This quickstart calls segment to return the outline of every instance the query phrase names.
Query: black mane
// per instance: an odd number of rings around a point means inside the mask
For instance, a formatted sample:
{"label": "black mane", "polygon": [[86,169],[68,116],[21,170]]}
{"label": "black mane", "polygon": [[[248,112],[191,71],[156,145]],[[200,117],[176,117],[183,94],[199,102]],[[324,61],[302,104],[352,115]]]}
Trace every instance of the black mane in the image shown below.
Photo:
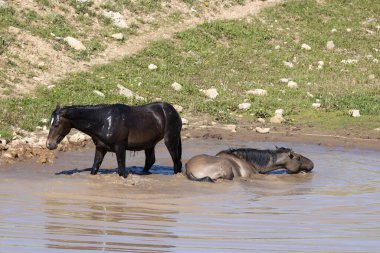
{"label": "black mane", "polygon": [[101,104],[97,105],[80,105],[66,106],[59,108],[55,108],[57,109],[53,112],[67,118],[73,119],[80,118],[84,118],[84,116],[90,117],[95,119],[96,118],[103,118],[102,111],[109,109],[116,106],[124,106],[126,105],[116,104]]}
{"label": "black mane", "polygon": [[222,153],[231,154],[232,154],[251,163],[261,166],[266,166],[270,162],[271,158],[273,162],[276,162],[277,158],[277,154],[291,151],[291,149],[282,147],[274,150],[263,150],[248,148],[231,149],[222,151],[217,154],[217,155]]}

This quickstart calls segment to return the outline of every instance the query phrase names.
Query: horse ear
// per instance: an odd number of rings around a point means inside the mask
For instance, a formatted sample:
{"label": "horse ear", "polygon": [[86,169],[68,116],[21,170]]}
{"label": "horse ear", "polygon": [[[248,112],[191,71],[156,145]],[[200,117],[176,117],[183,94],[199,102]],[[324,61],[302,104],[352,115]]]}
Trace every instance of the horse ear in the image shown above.
{"label": "horse ear", "polygon": [[66,118],[70,118],[70,113],[68,109],[66,108],[62,108],[59,113],[59,115]]}

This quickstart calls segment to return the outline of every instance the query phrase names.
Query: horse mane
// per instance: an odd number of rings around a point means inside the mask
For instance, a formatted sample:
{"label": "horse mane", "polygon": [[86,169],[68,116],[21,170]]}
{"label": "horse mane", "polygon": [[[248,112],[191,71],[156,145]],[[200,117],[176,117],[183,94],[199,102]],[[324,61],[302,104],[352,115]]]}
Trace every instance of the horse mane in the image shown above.
{"label": "horse mane", "polygon": [[85,116],[90,116],[94,118],[101,118],[102,114],[101,111],[105,109],[109,109],[109,108],[114,106],[118,104],[100,104],[98,105],[80,105],[66,106],[59,108],[57,108],[54,112],[67,118],[72,119],[82,118]]}
{"label": "horse mane", "polygon": [[274,150],[268,150],[270,149],[263,150],[248,148],[230,149],[219,152],[217,155],[222,153],[235,155],[237,157],[253,164],[264,167],[268,165],[268,164],[271,160],[271,158],[274,164],[277,160],[277,154],[282,153],[289,152],[292,150],[288,148],[281,147]]}

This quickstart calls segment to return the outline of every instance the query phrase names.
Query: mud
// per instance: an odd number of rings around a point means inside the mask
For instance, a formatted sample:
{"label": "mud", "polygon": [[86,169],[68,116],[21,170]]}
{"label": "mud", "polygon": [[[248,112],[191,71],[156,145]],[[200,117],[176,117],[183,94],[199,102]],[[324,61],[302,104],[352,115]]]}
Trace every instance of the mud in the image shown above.
{"label": "mud", "polygon": [[[380,245],[380,157],[378,152],[366,150],[337,148],[303,144],[275,143],[288,146],[312,159],[316,166],[312,174],[287,175],[280,172],[268,175],[260,175],[251,180],[220,181],[215,184],[188,181],[183,175],[172,175],[171,159],[164,145],[160,144],[157,149],[157,161],[151,175],[138,175],[144,160],[144,153],[127,153],[127,164],[134,173],[125,180],[117,176],[115,156],[108,153],[99,175],[91,176],[86,168],[92,164],[93,153],[92,146],[81,151],[60,152],[54,164],[41,165],[31,160],[0,167],[0,252],[91,252],[95,251],[118,252],[192,252],[196,250],[205,252],[378,252]],[[184,161],[199,153],[213,154],[222,149],[233,147],[247,147],[272,148],[274,144],[269,142],[262,143],[212,139],[186,139],[184,143]]]}

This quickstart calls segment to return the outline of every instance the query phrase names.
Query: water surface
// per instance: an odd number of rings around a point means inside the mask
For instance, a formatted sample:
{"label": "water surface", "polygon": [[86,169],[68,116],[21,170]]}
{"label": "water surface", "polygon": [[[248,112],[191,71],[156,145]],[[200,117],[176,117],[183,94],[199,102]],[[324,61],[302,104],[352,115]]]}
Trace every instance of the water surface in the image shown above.
{"label": "water surface", "polygon": [[[363,150],[348,150],[340,148],[330,148],[313,145],[281,144],[288,146],[312,159],[316,165],[313,173],[293,175],[282,174],[260,175],[251,180],[220,181],[214,184],[188,181],[183,175],[172,175],[171,160],[165,146],[160,144],[156,151],[157,162],[152,175],[143,176],[134,174],[123,180],[115,173],[116,159],[111,153],[107,154],[100,174],[93,176],[82,170],[91,166],[94,153],[92,149],[74,152],[59,153],[55,165],[40,165],[32,161],[22,162],[0,168],[0,252],[92,252],[96,251],[115,252],[328,252],[380,252],[380,153]],[[183,141],[184,161],[199,153],[213,154],[230,147],[247,147],[272,148],[274,143],[234,142],[223,140],[203,140],[195,139]],[[127,152],[127,166],[139,166],[132,171],[139,172],[144,162],[144,152],[132,153]]]}

